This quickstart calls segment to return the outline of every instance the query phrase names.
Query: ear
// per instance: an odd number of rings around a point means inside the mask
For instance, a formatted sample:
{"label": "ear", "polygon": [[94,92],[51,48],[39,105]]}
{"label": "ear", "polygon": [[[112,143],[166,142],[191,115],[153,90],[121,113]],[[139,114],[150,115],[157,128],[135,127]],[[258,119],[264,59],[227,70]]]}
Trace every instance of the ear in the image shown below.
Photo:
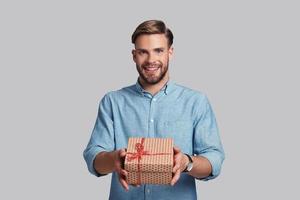
{"label": "ear", "polygon": [[169,58],[170,59],[172,59],[173,55],[173,54],[174,49],[172,45],[168,50]]}
{"label": "ear", "polygon": [[136,62],[136,51],[133,49],[132,51],[133,61]]}

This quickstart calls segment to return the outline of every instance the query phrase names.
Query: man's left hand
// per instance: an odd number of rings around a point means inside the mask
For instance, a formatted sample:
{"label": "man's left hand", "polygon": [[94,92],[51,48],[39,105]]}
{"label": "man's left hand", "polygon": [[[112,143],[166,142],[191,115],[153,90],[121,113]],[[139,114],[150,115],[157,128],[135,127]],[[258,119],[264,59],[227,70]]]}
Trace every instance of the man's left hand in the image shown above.
{"label": "man's left hand", "polygon": [[172,171],[174,175],[171,181],[171,185],[173,186],[179,179],[182,172],[183,171],[184,171],[189,161],[186,155],[182,153],[180,149],[177,147],[175,147],[173,148],[174,152],[174,164],[173,171]]}

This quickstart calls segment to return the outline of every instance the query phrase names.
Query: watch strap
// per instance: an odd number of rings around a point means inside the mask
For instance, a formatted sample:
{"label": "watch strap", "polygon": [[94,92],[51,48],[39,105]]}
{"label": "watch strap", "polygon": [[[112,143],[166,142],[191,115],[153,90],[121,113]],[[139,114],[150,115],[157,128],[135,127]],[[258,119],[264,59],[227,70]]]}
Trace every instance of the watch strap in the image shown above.
{"label": "watch strap", "polygon": [[187,170],[190,164],[193,163],[192,157],[188,154],[184,153],[187,157],[188,157],[189,161],[188,165],[186,167],[183,172],[189,172],[189,170]]}

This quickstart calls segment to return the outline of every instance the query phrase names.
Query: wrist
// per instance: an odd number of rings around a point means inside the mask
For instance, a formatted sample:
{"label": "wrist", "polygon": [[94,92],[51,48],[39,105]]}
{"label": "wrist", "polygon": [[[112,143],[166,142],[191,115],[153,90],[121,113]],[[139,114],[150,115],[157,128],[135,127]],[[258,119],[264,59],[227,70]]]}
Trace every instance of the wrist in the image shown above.
{"label": "wrist", "polygon": [[189,163],[189,159],[187,155],[186,154],[182,154],[184,155],[184,169],[183,169],[184,171],[187,167]]}
{"label": "wrist", "polygon": [[113,167],[113,169],[112,169],[114,172],[117,171],[117,164],[116,163],[118,162],[119,158],[119,151],[121,150],[114,150],[116,151],[112,151],[110,156],[111,156],[112,163]]}
{"label": "wrist", "polygon": [[187,154],[184,154],[186,159],[187,159],[186,165],[185,166],[185,170],[184,168],[183,172],[190,172],[192,170],[193,166],[193,160],[191,156]]}

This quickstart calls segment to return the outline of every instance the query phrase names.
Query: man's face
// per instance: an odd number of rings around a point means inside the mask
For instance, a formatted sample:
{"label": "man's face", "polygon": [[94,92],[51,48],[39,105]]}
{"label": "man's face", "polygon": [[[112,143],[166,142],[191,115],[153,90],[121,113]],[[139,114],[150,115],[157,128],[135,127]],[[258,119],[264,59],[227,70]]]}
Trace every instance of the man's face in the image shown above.
{"label": "man's face", "polygon": [[133,56],[133,59],[136,64],[137,69],[141,79],[148,84],[154,85],[160,82],[168,73],[169,58],[171,57],[173,52],[173,48],[169,48],[168,44],[168,40],[164,34],[153,34],[147,35],[145,34],[138,37],[135,42],[135,48],[132,52]]}

